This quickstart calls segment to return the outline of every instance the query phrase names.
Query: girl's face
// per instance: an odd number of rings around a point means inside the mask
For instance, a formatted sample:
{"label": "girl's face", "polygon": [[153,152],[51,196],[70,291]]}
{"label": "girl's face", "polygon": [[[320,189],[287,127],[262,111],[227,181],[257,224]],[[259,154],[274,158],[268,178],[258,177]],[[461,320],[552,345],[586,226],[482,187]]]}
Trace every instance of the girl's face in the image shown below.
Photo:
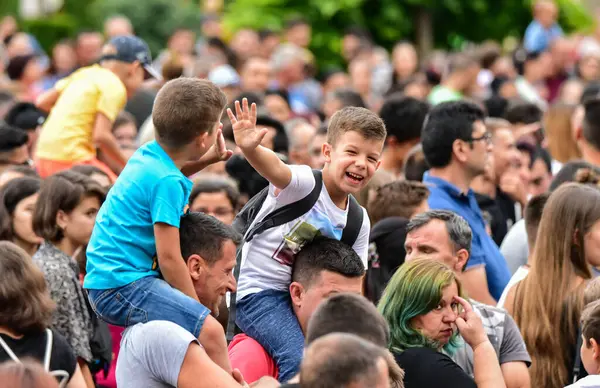
{"label": "girl's face", "polygon": [[43,77],[45,69],[42,65],[40,60],[36,59],[33,59],[29,61],[24,70],[22,78],[23,81],[29,83],[34,83],[38,81]]}
{"label": "girl's face", "polygon": [[29,244],[40,244],[43,240],[34,233],[32,227],[32,220],[33,214],[37,200],[39,194],[35,194],[25,198],[19,202],[15,208],[13,215],[13,227],[15,238]]}
{"label": "girl's face", "polygon": [[58,216],[59,220],[59,225],[63,229],[65,237],[71,240],[74,244],[79,246],[87,244],[89,241],[95,221],[95,219],[101,204],[98,198],[94,196],[85,197],[74,210],[67,214],[61,211]]}
{"label": "girl's face", "polygon": [[133,123],[126,123],[118,127],[113,130],[113,133],[119,145],[123,149],[135,149],[135,142],[137,134],[137,126]]}
{"label": "girl's face", "polygon": [[597,221],[589,230],[584,237],[584,252],[585,258],[587,263],[595,267],[600,266],[600,221]]}
{"label": "girl's face", "polygon": [[442,290],[442,298],[436,308],[425,314],[413,318],[412,323],[413,328],[419,331],[430,340],[437,341],[441,347],[445,346],[451,338],[454,332],[456,318],[458,317],[459,311],[459,303],[454,298],[459,295],[456,282],[453,283]]}
{"label": "girl's face", "polygon": [[584,58],[580,61],[579,68],[580,74],[582,79],[586,81],[594,81],[600,78],[600,58],[593,56],[589,56]]}

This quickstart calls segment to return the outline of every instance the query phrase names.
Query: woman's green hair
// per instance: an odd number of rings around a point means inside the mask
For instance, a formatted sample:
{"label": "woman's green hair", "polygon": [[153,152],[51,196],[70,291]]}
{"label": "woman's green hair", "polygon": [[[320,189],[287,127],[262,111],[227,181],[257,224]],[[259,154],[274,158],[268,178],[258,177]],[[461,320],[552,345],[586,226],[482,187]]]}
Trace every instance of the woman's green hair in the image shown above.
{"label": "woman's green hair", "polygon": [[[459,295],[463,296],[461,285],[452,269],[442,263],[429,259],[418,259],[403,264],[392,277],[386,288],[378,305],[378,309],[388,322],[390,329],[390,350],[394,352],[401,352],[407,349],[426,347],[439,350],[439,343],[426,337],[418,330],[412,327],[413,318],[428,313],[437,307],[443,297],[443,289],[456,282]],[[453,354],[462,343],[460,338],[456,332],[442,349],[448,354]]]}

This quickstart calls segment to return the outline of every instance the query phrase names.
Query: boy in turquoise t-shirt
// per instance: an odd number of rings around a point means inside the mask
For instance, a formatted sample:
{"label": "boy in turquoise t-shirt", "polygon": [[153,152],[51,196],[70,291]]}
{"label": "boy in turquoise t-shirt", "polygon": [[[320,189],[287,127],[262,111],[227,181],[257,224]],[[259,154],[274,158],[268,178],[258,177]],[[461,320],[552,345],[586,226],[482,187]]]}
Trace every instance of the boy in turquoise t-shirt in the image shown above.
{"label": "boy in turquoise t-shirt", "polygon": [[120,326],[127,326],[154,320],[166,320],[176,323],[190,332],[198,339],[210,357],[227,372],[231,373],[223,328],[206,307],[200,304],[181,253],[179,241],[179,224],[181,216],[185,213],[192,183],[187,177],[212,163],[229,159],[231,151],[226,150],[221,130],[220,118],[227,101],[222,91],[210,81],[191,78],[180,78],[169,82],[158,93],[154,106],[152,116],[156,132],[156,140],[141,147],[131,158],[109,193],[97,216],[95,225],[87,251],[87,272],[84,281],[93,310],[106,322]]}

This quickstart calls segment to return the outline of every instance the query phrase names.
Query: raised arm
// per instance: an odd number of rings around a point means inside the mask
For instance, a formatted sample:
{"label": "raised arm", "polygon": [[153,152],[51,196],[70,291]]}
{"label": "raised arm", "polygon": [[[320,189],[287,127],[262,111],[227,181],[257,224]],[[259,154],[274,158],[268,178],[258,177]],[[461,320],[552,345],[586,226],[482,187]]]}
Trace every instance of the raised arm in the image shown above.
{"label": "raised arm", "polygon": [[248,161],[257,172],[266,179],[278,189],[283,190],[290,184],[292,176],[290,168],[271,150],[260,145],[262,140],[268,131],[266,128],[260,129],[256,128],[256,104],[252,104],[251,108],[249,108],[247,99],[244,98],[241,107],[239,101],[235,101],[236,116],[230,109],[226,110],[231,121],[234,134],[235,141]]}

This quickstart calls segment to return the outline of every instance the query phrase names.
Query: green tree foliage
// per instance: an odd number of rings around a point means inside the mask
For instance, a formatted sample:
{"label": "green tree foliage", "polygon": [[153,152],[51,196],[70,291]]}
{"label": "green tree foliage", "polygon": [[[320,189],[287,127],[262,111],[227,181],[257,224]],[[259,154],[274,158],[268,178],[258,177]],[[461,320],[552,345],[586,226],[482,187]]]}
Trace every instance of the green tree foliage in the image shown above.
{"label": "green tree foliage", "polygon": [[158,54],[160,50],[164,48],[169,37],[177,28],[188,28],[198,31],[200,23],[200,9],[196,2],[180,0],[96,0],[89,14],[93,15],[94,19],[102,22],[107,18],[114,15],[125,15],[131,20],[137,35],[146,40],[153,54]]}
{"label": "green tree foliage", "polygon": [[[531,0],[338,0],[231,0],[227,5],[225,11],[225,26],[232,31],[245,27],[282,29],[284,22],[292,17],[301,16],[308,20],[313,27],[313,38],[311,47],[320,65],[340,64],[341,35],[349,25],[359,25],[367,28],[377,42],[390,49],[399,40],[415,41],[417,28],[416,22],[418,15],[424,12],[431,16],[433,31],[433,41],[436,47],[451,48],[459,48],[465,41],[480,42],[488,39],[501,40],[508,36],[521,37],[531,18]],[[576,0],[560,0],[561,14],[561,23],[569,30],[584,27],[589,27],[591,19]]]}

